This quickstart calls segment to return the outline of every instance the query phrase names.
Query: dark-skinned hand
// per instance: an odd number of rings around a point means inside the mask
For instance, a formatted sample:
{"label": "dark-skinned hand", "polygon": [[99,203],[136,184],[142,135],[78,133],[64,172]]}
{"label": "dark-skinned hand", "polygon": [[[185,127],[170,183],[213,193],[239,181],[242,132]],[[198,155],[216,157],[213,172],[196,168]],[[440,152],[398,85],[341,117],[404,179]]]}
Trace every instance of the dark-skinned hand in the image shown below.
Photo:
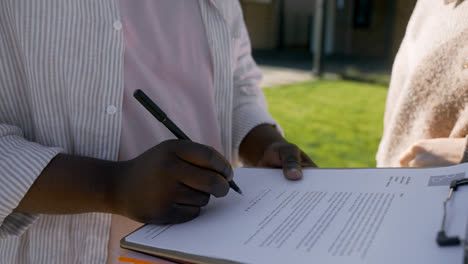
{"label": "dark-skinned hand", "polygon": [[290,180],[298,180],[302,178],[302,168],[307,167],[317,167],[315,163],[302,151],[295,145],[284,141],[278,141],[269,145],[266,149],[264,153],[258,162],[256,166],[259,167],[263,167],[282,168],[285,177]]}
{"label": "dark-skinned hand", "polygon": [[157,224],[179,223],[191,220],[199,215],[201,207],[207,205],[211,195],[218,197],[223,197],[228,193],[229,189],[228,181],[232,180],[233,172],[231,165],[224,157],[211,147],[184,140],[169,140],[157,145],[136,158],[127,162],[124,167],[122,175],[114,191],[116,203],[114,207],[118,213],[140,222]]}
{"label": "dark-skinned hand", "polygon": [[278,132],[276,128],[271,125],[263,124],[252,129],[242,142],[240,146],[240,155],[246,162],[252,166],[261,167],[282,168],[285,177],[290,180],[298,180],[302,178],[302,167],[317,167],[315,163],[301,150],[295,145],[289,142]]}

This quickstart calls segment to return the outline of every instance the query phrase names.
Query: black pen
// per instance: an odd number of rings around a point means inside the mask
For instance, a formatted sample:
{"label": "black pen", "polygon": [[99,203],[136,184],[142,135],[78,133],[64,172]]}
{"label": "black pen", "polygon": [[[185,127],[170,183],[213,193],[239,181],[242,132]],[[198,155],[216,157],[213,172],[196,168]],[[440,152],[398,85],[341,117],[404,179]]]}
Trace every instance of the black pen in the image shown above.
{"label": "black pen", "polygon": [[[136,99],[158,120],[162,123],[179,139],[187,140],[191,141],[189,137],[173,123],[161,109],[141,90],[137,89],[133,94]],[[229,183],[229,186],[235,191],[240,194],[242,194],[242,192],[235,182],[232,179]]]}

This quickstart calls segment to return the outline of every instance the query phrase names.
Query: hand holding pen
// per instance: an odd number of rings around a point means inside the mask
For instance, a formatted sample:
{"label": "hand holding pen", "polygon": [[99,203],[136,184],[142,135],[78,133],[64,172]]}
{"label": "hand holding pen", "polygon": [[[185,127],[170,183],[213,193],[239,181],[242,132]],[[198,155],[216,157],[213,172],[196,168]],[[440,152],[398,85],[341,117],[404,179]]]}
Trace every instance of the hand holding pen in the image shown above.
{"label": "hand holding pen", "polygon": [[[117,162],[110,168],[111,172],[103,171],[102,174],[110,174],[115,180],[111,187],[111,194],[102,198],[108,200],[112,205],[109,213],[119,214],[142,223],[151,224],[174,224],[188,221],[198,216],[202,207],[207,205],[211,196],[222,197],[228,194],[234,171],[229,163],[221,154],[211,147],[186,140],[173,139],[161,142],[135,158],[127,161]],[[179,137],[184,137],[182,131],[177,131],[175,125],[170,125],[164,114],[162,119],[171,129],[174,133],[178,133]]]}
{"label": "hand holding pen", "polygon": [[[134,92],[134,96],[153,116],[162,123],[179,139],[191,141],[189,137],[173,123],[161,109],[142,91],[138,89]],[[233,180],[229,180],[229,184],[232,189],[240,194],[243,193]]]}
{"label": "hand holding pen", "polygon": [[188,221],[198,216],[202,207],[207,205],[211,196],[220,197],[226,196],[230,189],[228,181],[232,180],[233,174],[232,168],[223,156],[210,147],[190,141],[173,139],[165,141],[151,148],[134,159],[124,162],[118,162],[119,168],[115,169],[118,177],[113,188],[113,207],[117,210],[110,213],[120,214],[142,223],[151,224],[174,224]]}
{"label": "hand holding pen", "polygon": [[[102,199],[110,199],[113,209],[110,213],[119,214],[140,222],[150,224],[174,224],[188,221],[198,216],[202,207],[207,205],[211,195],[218,197],[226,196],[230,188],[229,182],[232,182],[233,172],[231,165],[221,154],[211,147],[186,140],[173,139],[165,141],[151,148],[132,160],[116,163],[117,168],[111,168],[116,175],[115,184],[112,185],[112,194]],[[188,138],[185,134],[172,123],[162,111],[157,113],[165,125],[180,138]],[[155,114],[154,110],[149,99],[141,99],[142,92],[136,92],[136,97],[144,103],[145,107]]]}

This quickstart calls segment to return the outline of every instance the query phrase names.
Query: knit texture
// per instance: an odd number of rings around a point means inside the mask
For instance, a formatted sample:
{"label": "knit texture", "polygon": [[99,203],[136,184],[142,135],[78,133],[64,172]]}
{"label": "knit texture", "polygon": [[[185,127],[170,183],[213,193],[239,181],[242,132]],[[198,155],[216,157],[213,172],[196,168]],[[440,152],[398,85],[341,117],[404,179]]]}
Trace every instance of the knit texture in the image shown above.
{"label": "knit texture", "polygon": [[[420,0],[417,5],[408,26],[405,38],[401,46],[393,67],[392,78],[388,95],[384,123],[384,133],[377,155],[377,167],[395,167],[399,166],[398,158],[406,149],[419,140],[437,138],[454,138],[465,137],[468,133],[468,8],[468,2],[445,4],[441,1],[431,0]],[[464,154],[464,161],[468,161],[468,154]]]}

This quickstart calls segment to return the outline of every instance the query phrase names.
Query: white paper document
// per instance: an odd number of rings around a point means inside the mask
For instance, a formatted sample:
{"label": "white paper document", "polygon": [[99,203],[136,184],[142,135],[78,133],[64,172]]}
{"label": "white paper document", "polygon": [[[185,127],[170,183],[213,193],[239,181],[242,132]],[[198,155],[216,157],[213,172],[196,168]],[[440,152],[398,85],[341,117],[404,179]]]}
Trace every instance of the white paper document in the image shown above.
{"label": "white paper document", "polygon": [[[213,198],[198,218],[184,224],[163,226],[148,225],[126,237],[127,242],[164,249],[244,263],[348,263],[462,263],[464,251],[462,246],[442,248],[437,245],[436,236],[441,227],[444,199],[448,196],[450,180],[467,177],[468,164],[449,167],[426,169],[314,169],[304,170],[304,178],[299,181],[289,181],[284,178],[281,170],[259,169],[235,169],[235,180],[245,195],[240,195],[231,190],[227,197],[219,199]],[[468,186],[462,186],[456,192],[448,204],[446,230],[448,236],[457,235],[464,241],[468,217]]]}

